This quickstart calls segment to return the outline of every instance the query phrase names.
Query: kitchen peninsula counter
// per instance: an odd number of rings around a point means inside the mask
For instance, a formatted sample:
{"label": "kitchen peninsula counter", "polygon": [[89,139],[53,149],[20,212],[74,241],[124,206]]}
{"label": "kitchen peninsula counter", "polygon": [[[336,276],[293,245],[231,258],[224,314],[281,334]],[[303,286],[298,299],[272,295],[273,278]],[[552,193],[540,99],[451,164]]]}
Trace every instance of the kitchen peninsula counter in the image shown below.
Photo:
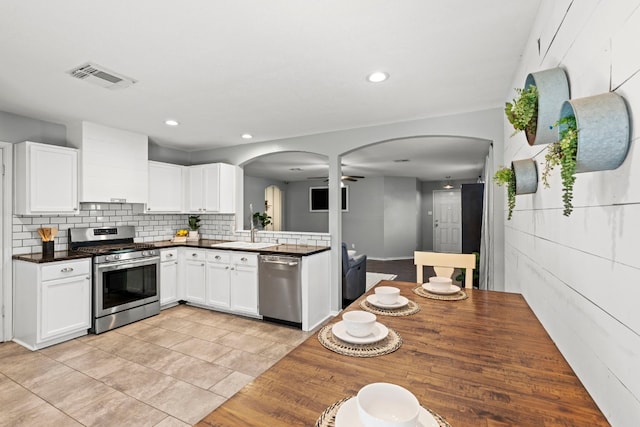
{"label": "kitchen peninsula counter", "polygon": [[246,248],[216,247],[212,245],[231,242],[227,240],[202,239],[198,241],[174,242],[170,240],[154,242],[152,243],[158,248],[187,247],[194,248],[251,252],[263,254],[305,256],[313,255],[319,253],[330,250],[331,247],[306,245],[284,244],[278,244],[274,243],[273,246],[258,249]]}
{"label": "kitchen peninsula counter", "polygon": [[[384,281],[379,284],[401,288],[401,294],[420,305],[420,312],[407,316],[378,316],[378,321],[396,331],[402,337],[402,345],[394,352],[383,356],[362,358],[340,355],[322,347],[316,333],[198,423],[199,427],[262,426],[312,426],[327,407],[342,399],[355,395],[363,385],[375,382],[388,382],[400,385],[414,393],[422,405],[443,417],[453,426],[540,426],[544,425],[605,426],[609,424],[520,294],[467,289],[468,298],[460,301],[446,301],[424,298],[412,292],[417,283]],[[359,304],[372,289],[346,309],[359,309]]]}

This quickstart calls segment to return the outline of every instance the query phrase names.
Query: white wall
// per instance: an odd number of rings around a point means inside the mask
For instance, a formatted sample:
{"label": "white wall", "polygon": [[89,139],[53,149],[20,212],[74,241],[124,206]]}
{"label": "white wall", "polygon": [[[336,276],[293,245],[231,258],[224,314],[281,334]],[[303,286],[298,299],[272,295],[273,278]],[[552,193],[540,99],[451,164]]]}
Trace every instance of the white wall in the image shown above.
{"label": "white wall", "polygon": [[[549,190],[540,185],[536,194],[519,196],[513,218],[505,227],[505,284],[508,291],[521,292],[612,425],[619,426],[637,426],[640,421],[640,320],[637,307],[640,300],[640,261],[637,245],[640,220],[640,151],[637,147],[638,135],[635,125],[640,113],[640,72],[640,51],[637,46],[640,35],[640,1],[544,0],[517,73],[512,83],[513,87],[523,87],[527,73],[560,66],[568,72],[572,99],[581,98],[613,90],[627,99],[633,129],[631,146],[626,161],[618,170],[578,174],[574,191],[574,213],[568,218],[563,216],[559,170],[554,171]],[[513,128],[504,120],[504,162],[533,156],[540,166],[544,161],[545,146],[529,147],[522,134],[509,138]],[[511,91],[504,99],[509,100],[515,95]]]}

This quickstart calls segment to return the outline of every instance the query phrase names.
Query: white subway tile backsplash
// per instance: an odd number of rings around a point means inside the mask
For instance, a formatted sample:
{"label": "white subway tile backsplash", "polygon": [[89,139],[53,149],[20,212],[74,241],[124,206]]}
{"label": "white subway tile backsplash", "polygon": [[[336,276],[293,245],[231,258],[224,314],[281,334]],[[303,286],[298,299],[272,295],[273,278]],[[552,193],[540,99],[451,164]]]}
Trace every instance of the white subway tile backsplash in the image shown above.
{"label": "white subway tile backsplash", "polygon": [[[95,203],[82,203],[78,215],[62,216],[31,216],[27,217],[13,216],[13,255],[42,252],[42,244],[36,229],[45,226],[59,228],[59,233],[55,240],[55,250],[68,250],[67,229],[78,227],[108,227],[120,225],[136,226],[136,242],[150,242],[171,239],[178,229],[188,228],[188,214],[144,214],[143,204]],[[236,231],[235,215],[206,214],[201,216],[201,227],[199,231],[202,237],[206,239],[229,240],[249,240],[249,230]],[[266,242],[328,246],[330,241],[329,235],[320,233],[293,233],[260,231],[258,237],[259,241]]]}

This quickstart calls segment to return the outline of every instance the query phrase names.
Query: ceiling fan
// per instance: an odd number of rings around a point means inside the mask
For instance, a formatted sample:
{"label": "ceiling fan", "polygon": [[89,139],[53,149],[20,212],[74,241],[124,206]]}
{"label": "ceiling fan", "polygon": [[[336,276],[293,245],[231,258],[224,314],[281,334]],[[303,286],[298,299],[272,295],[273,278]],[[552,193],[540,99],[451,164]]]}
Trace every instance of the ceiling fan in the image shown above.
{"label": "ceiling fan", "polygon": [[[364,176],[348,175],[342,175],[341,180],[346,181],[357,182],[359,178],[360,179],[364,179],[365,177]],[[326,182],[330,180],[329,179],[326,175],[322,177],[309,177],[306,179],[315,180],[322,180]]]}

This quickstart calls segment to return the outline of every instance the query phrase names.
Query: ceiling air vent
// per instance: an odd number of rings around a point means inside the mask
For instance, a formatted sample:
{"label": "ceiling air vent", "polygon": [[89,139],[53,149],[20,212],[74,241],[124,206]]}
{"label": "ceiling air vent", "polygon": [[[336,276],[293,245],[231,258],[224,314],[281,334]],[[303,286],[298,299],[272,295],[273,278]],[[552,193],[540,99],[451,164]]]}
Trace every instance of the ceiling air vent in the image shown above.
{"label": "ceiling air vent", "polygon": [[118,89],[122,89],[136,83],[136,80],[130,78],[120,74],[111,71],[99,65],[91,63],[87,63],[68,71],[71,76],[99,86],[114,90]]}

